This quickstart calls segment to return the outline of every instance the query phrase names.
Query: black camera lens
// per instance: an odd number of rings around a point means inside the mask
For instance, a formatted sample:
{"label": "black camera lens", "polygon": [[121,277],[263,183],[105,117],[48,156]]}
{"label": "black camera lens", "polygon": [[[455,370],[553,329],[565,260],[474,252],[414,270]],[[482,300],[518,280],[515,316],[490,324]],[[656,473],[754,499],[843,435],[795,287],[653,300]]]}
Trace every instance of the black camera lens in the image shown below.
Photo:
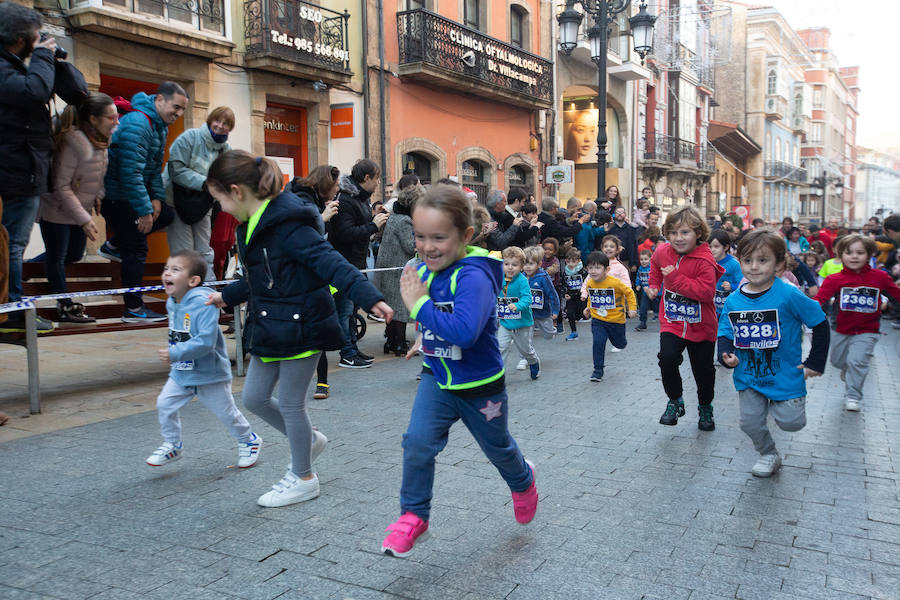
{"label": "black camera lens", "polygon": [[[58,45],[54,55],[56,59],[64,60],[68,58],[68,53],[65,49]],[[51,36],[45,32],[40,32],[40,41],[43,42]]]}

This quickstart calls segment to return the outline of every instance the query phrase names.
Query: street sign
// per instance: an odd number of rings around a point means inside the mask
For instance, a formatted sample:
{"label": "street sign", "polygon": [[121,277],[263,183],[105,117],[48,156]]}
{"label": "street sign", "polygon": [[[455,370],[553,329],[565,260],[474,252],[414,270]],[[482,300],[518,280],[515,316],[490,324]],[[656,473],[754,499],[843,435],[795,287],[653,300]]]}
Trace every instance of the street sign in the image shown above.
{"label": "street sign", "polygon": [[564,164],[562,165],[551,165],[547,166],[546,171],[545,183],[550,184],[557,184],[572,183],[573,179],[573,164]]}

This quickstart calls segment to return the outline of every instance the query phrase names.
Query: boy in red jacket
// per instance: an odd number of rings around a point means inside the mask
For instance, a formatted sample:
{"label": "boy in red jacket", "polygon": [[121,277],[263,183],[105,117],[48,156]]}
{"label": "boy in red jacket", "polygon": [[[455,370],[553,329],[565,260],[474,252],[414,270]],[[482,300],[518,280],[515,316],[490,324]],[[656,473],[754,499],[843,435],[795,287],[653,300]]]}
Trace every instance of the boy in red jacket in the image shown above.
{"label": "boy in red jacket", "polygon": [[845,410],[857,412],[860,408],[863,384],[867,375],[874,347],[879,338],[881,296],[884,292],[900,302],[900,289],[886,272],[870,268],[869,261],[878,249],[873,239],[857,234],[850,234],[841,238],[835,246],[836,255],[840,258],[844,270],[827,276],[814,299],[823,306],[836,296],[837,320],[836,331],[832,339],[831,363],[841,371],[841,377],[846,383],[844,402]]}
{"label": "boy in red jacket", "polygon": [[661,231],[670,243],[660,245],[651,258],[648,295],[651,300],[663,289],[659,310],[660,330],[660,350],[658,356],[664,390],[668,398],[667,406],[659,422],[664,425],[676,425],[679,417],[684,415],[683,384],[679,369],[686,347],[697,387],[699,420],[698,429],[711,432],[715,427],[712,404],[715,381],[714,355],[717,336],[717,318],[714,300],[716,283],[724,270],[715,260],[706,241],[709,234],[709,227],[695,208],[688,206],[668,214]]}

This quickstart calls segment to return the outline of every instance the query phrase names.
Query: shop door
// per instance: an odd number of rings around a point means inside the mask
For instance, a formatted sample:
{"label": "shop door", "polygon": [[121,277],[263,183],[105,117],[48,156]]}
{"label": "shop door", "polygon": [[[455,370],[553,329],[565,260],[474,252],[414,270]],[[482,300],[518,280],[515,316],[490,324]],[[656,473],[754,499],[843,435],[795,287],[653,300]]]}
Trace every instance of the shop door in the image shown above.
{"label": "shop door", "polygon": [[307,118],[307,109],[284,105],[268,103],[264,120],[264,129],[265,155],[271,157],[290,158],[293,164],[293,176],[306,176],[309,170],[308,163]]}
{"label": "shop door", "polygon": [[[133,96],[139,92],[144,92],[150,95],[155,94],[158,83],[129,79],[101,74],[99,91],[112,97],[121,96],[130,101]],[[166,232],[164,230],[148,235],[148,253],[146,263],[152,263],[165,262],[169,254]],[[163,163],[163,169],[168,159],[169,149],[172,143],[186,129],[183,117],[168,127],[168,133]]]}

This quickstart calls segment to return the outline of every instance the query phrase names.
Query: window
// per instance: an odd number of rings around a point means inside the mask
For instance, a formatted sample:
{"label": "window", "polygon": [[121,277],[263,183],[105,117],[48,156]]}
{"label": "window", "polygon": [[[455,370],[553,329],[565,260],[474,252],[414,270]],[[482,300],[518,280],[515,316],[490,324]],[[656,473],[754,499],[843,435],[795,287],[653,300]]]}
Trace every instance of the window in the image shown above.
{"label": "window", "polygon": [[523,8],[514,4],[510,9],[510,43],[515,46],[522,48],[526,48],[527,40],[527,14]]}
{"label": "window", "polygon": [[404,155],[403,166],[403,172],[413,171],[419,178],[422,184],[430,184],[432,181],[432,161],[426,156],[420,153],[412,152]]}
{"label": "window", "polygon": [[812,131],[810,137],[810,142],[815,143],[821,143],[823,135],[823,123],[813,123],[812,127]]}
{"label": "window", "polygon": [[794,99],[794,107],[793,109],[794,117],[800,117],[803,112],[803,96],[801,92],[796,92]]}
{"label": "window", "polygon": [[771,95],[776,94],[777,90],[777,76],[776,71],[773,69],[768,72],[767,81],[767,94]]}
{"label": "window", "polygon": [[425,0],[405,0],[405,6],[404,10],[408,10],[423,9],[427,8]]}
{"label": "window", "polygon": [[464,0],[464,25],[474,29],[481,29],[481,0]]}
{"label": "window", "polygon": [[813,98],[813,106],[817,108],[822,108],[823,104],[823,93],[821,87],[816,87],[814,91]]}

